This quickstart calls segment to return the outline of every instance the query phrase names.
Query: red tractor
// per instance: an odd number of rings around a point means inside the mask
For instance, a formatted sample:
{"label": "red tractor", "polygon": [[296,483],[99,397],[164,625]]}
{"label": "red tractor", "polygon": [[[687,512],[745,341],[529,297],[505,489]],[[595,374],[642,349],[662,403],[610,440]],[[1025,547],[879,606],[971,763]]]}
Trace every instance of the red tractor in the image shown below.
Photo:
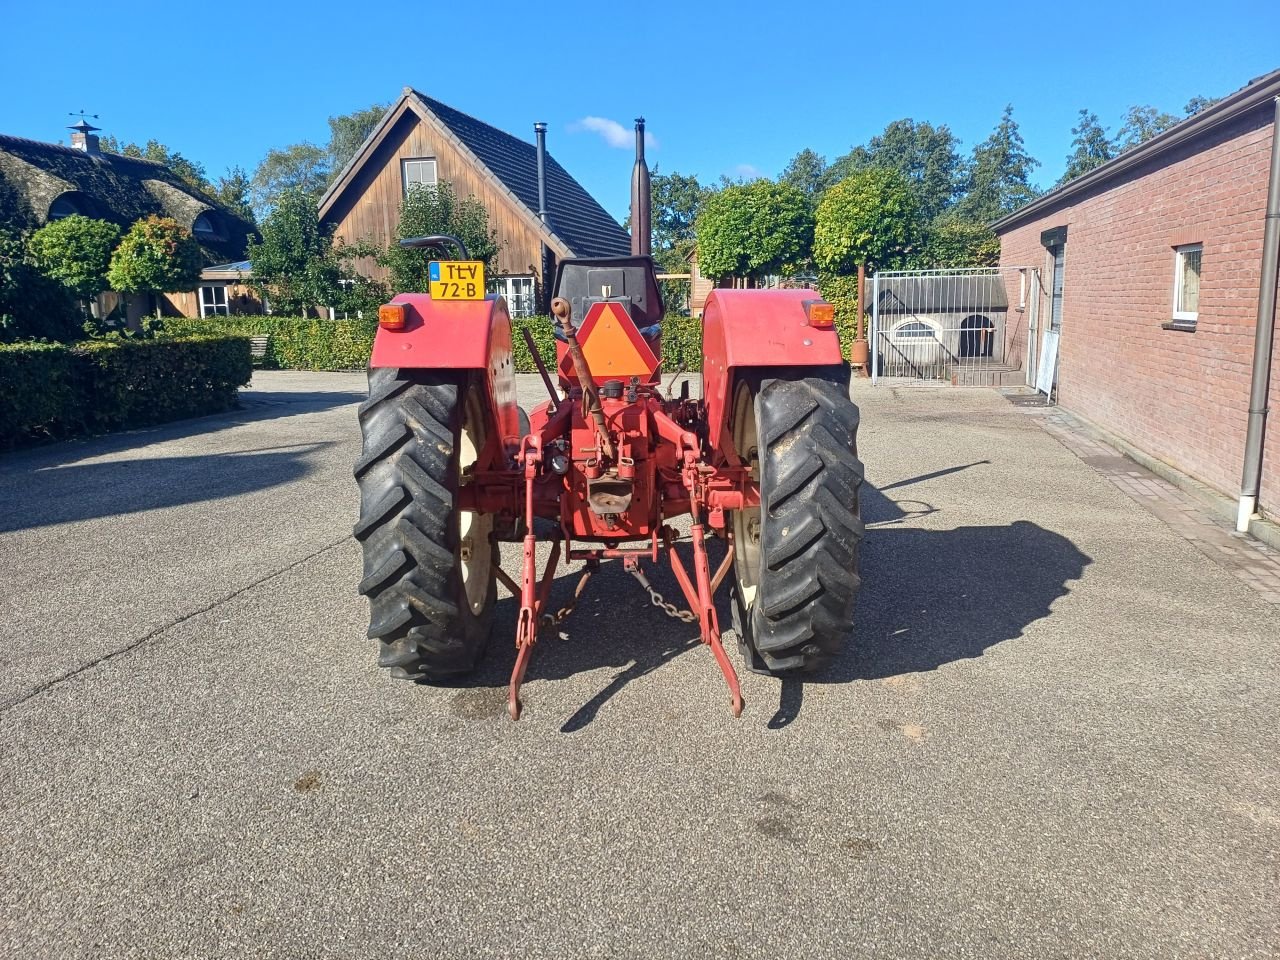
{"label": "red tractor", "polygon": [[[857,414],[829,303],[807,290],[715,290],[703,316],[702,396],[666,395],[660,374],[663,304],[649,251],[648,176],[639,145],[632,197],[632,257],[564,260],[558,266],[551,308],[558,326],[554,378],[528,338],[550,398],[526,414],[516,404],[511,325],[504,299],[484,294],[482,272],[453,237],[418,238],[408,246],[453,247],[462,259],[431,262],[431,294],[400,294],[382,308],[369,371],[369,396],[359,409],[364,448],[355,469],[362,500],[355,535],[364,548],[360,592],[371,600],[369,637],[380,642],[379,662],[399,678],[449,682],[475,669],[487,643],[500,579],[520,603],[508,706],[513,720],[521,715],[520,689],[540,628],[559,621],[546,607],[559,560],[587,562],[575,599],[593,570],[605,559],[619,559],[659,603],[642,569],[667,557],[690,611],[728,684],[735,717],[744,707],[737,676],[724,649],[713,596],[725,579],[731,584],[734,625],[749,668],[772,674],[814,671],[836,655],[850,633],[863,531],[858,500],[864,471],[856,452]],[[500,567],[499,541],[523,543],[521,569],[510,576]],[[690,559],[682,559],[670,521],[687,514]],[[550,557],[539,574],[536,550],[539,530],[552,530]],[[713,536],[726,542],[723,561],[713,571],[705,543]]]}

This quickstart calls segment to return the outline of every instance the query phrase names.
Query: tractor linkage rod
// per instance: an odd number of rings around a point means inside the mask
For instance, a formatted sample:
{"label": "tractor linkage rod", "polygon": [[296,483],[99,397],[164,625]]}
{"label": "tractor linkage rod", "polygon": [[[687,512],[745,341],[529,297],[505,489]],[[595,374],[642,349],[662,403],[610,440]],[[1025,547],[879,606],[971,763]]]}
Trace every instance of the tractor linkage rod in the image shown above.
{"label": "tractor linkage rod", "polygon": [[594,423],[603,455],[611,461],[615,459],[615,448],[606,426],[598,389],[577,339],[572,323],[570,302],[557,296],[551,303],[552,313],[556,316],[565,339],[566,346],[582,389],[584,405]]}
{"label": "tractor linkage rod", "polygon": [[535,342],[527,327],[521,331],[536,368],[550,396],[550,411],[553,415],[558,409],[560,401],[546,366]]}

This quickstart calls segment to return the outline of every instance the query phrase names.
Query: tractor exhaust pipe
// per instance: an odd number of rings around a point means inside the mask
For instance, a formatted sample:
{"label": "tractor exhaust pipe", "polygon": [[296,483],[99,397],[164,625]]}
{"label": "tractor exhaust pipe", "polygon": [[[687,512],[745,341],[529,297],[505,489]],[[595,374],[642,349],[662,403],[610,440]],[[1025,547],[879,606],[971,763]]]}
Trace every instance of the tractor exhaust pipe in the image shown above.
{"label": "tractor exhaust pipe", "polygon": [[645,119],[641,117],[635,120],[636,144],[636,158],[633,170],[631,200],[631,252],[633,256],[651,256],[651,188],[649,171],[645,160],[644,147]]}

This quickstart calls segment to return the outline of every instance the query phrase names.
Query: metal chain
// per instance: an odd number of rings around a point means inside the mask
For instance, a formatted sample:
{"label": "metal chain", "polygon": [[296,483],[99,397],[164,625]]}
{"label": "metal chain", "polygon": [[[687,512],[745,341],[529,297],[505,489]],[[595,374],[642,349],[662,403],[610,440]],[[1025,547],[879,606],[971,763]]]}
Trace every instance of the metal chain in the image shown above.
{"label": "metal chain", "polygon": [[563,623],[574,610],[594,570],[588,567],[583,573],[574,591],[573,596],[568,603],[553,614],[543,614],[540,618],[540,625],[548,627],[554,627]]}
{"label": "metal chain", "polygon": [[640,584],[648,593],[652,604],[660,609],[670,617],[690,624],[699,622],[698,615],[689,610],[682,610],[665,600],[661,594],[653,588],[641,570],[633,567],[630,571]]}

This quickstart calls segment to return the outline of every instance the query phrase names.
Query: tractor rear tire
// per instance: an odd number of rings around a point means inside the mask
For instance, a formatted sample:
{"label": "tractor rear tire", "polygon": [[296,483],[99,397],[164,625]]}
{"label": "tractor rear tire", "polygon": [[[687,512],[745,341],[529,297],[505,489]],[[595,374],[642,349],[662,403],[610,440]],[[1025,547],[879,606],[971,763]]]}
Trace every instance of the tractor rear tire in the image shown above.
{"label": "tractor rear tire", "polygon": [[734,622],[750,668],[770,674],[809,673],[820,669],[840,653],[851,634],[855,597],[860,585],[859,550],[864,531],[858,501],[865,470],[857,455],[858,409],[849,396],[849,367],[797,368],[760,371],[739,380],[734,390],[732,427],[735,446],[750,465],[760,490],[761,508],[734,512],[735,557]]}
{"label": "tractor rear tire", "polygon": [[496,593],[496,549],[491,516],[458,510],[458,491],[483,444],[483,402],[479,385],[465,371],[433,371],[378,368],[369,371],[369,397],[358,409],[364,447],[354,470],[361,496],[360,516],[353,533],[363,548],[363,577],[358,591],[370,600],[369,638],[380,641],[379,663],[399,679],[447,680],[470,672],[478,662],[488,641]]}

